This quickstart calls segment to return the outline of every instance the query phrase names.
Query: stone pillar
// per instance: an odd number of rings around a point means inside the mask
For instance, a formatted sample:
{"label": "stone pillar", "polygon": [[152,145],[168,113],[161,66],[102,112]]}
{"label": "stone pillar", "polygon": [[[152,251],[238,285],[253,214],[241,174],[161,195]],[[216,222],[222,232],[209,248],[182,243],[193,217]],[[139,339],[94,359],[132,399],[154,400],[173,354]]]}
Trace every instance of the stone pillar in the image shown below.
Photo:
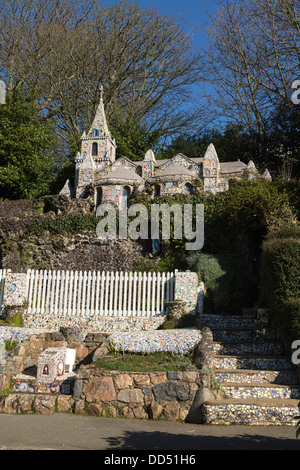
{"label": "stone pillar", "polygon": [[204,283],[202,282],[200,282],[197,291],[197,314],[203,314],[204,300]]}
{"label": "stone pillar", "polygon": [[3,303],[5,314],[9,316],[13,315],[26,306],[27,300],[27,273],[16,273],[8,272],[6,275],[4,287],[3,298]]}
{"label": "stone pillar", "polygon": [[192,314],[196,314],[198,297],[198,277],[197,273],[188,271],[182,272],[176,271],[175,276],[175,293],[174,300],[183,300],[186,304],[186,309],[188,313]]}

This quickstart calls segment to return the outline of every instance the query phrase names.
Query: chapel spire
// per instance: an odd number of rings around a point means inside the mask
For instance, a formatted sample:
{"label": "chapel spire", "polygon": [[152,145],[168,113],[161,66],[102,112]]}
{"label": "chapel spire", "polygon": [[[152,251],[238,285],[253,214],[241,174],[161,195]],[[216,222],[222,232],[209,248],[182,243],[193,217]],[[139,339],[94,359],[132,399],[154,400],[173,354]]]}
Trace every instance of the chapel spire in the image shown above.
{"label": "chapel spire", "polygon": [[99,131],[99,136],[109,136],[110,138],[110,133],[108,127],[106,117],[104,106],[103,97],[103,87],[101,84],[100,91],[100,100],[93,122],[91,126],[88,134],[91,135],[96,135],[97,137],[97,131]]}

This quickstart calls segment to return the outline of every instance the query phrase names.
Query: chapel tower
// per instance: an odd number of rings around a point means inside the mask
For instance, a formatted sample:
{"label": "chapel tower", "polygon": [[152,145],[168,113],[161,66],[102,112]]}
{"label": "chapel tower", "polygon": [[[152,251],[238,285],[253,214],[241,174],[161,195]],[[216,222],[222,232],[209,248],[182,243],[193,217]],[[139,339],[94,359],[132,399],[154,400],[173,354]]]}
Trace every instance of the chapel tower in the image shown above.
{"label": "chapel tower", "polygon": [[76,173],[75,177],[76,197],[82,197],[84,194],[86,186],[92,184],[94,180],[94,171],[102,168],[114,162],[116,157],[116,143],[114,139],[112,139],[111,134],[108,128],[103,101],[103,88],[101,85],[100,94],[100,100],[94,119],[88,132],[83,132],[81,139],[81,152],[77,154],[76,163]]}

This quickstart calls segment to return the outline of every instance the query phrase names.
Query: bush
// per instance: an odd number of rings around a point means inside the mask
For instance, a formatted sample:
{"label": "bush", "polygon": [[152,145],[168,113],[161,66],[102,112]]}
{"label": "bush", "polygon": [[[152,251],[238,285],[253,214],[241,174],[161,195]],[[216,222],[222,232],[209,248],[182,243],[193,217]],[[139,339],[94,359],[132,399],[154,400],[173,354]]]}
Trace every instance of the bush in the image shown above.
{"label": "bush", "polygon": [[226,313],[230,311],[231,304],[230,299],[231,298],[230,294],[234,277],[234,271],[232,265],[224,255],[215,255],[204,253],[198,251],[190,254],[187,258],[187,263],[190,269],[196,272],[205,285],[207,294],[204,303],[205,311],[209,310],[212,313]]}
{"label": "bush", "polygon": [[281,300],[276,296],[277,300],[273,302],[273,306],[272,310],[273,316],[273,324],[277,331],[280,332],[280,336],[285,339],[291,343],[296,339],[300,339],[300,298],[295,299]]}
{"label": "bush", "polygon": [[268,306],[272,314],[272,321],[274,325],[284,339],[289,339],[297,337],[300,333],[300,260],[300,228],[285,228],[275,232],[271,232],[263,243],[262,250],[260,284],[261,293],[260,298],[261,302]]}
{"label": "bush", "polygon": [[53,217],[41,217],[28,226],[26,233],[28,235],[39,233],[42,231],[48,231],[52,234],[64,234],[66,235],[80,233],[84,231],[91,231],[95,232],[99,219],[93,214],[88,214],[74,213],[76,214],[60,215]]}

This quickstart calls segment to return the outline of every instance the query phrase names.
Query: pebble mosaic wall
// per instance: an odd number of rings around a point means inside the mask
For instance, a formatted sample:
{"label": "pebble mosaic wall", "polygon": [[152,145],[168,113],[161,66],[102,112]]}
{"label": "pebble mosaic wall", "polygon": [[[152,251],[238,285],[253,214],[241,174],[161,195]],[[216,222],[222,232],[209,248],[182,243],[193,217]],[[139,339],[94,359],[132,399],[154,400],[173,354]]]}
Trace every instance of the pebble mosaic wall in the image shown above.
{"label": "pebble mosaic wall", "polygon": [[[25,313],[23,319],[25,328],[32,328],[54,330],[58,329],[62,326],[69,327],[78,327],[88,332],[99,331],[107,332],[114,331],[132,331],[155,330],[166,320],[166,314],[160,314],[148,316],[101,316],[87,315],[75,316],[47,314]],[[191,313],[195,313],[197,308],[198,297],[203,298],[203,294],[198,285],[198,277],[196,273],[189,272],[176,272],[175,279],[175,299],[180,299],[186,302],[186,309]],[[27,275],[23,273],[8,273],[5,281],[4,296],[5,305],[16,306],[20,306],[26,304],[27,298]],[[202,304],[200,300],[200,309]]]}
{"label": "pebble mosaic wall", "polygon": [[298,409],[287,404],[285,408],[279,408],[275,406],[257,406],[254,404],[230,404],[216,405],[209,403],[205,403],[203,406],[203,413],[205,414],[206,424],[214,424],[216,423],[220,425],[239,424],[267,425],[266,424],[280,425],[284,424],[289,425],[295,425],[296,421],[295,417]]}
{"label": "pebble mosaic wall", "polygon": [[215,378],[217,382],[236,383],[245,383],[247,384],[252,383],[261,384],[265,383],[282,384],[292,384],[297,385],[298,383],[297,377],[294,371],[259,371],[261,370],[253,371],[231,371],[229,372],[225,370],[217,371],[215,369]]}
{"label": "pebble mosaic wall", "polygon": [[226,385],[222,385],[222,389],[225,393],[228,398],[245,399],[255,398],[272,399],[285,399],[289,398],[294,399],[300,399],[299,387],[290,385],[282,386],[284,385],[267,385],[265,384],[260,386],[256,384],[251,386]]}
{"label": "pebble mosaic wall", "polygon": [[279,355],[283,354],[283,347],[282,343],[276,342],[262,342],[264,343],[256,342],[236,343],[226,342],[220,343],[214,342],[214,350],[216,354],[225,355],[259,355],[257,354],[265,355]]}
{"label": "pebble mosaic wall", "polygon": [[174,300],[181,300],[186,302],[186,308],[189,313],[195,314],[196,312],[198,296],[199,295],[198,290],[198,277],[197,273],[187,271],[185,272],[176,272],[175,285],[175,291]]}
{"label": "pebble mosaic wall", "polygon": [[32,334],[37,334],[50,331],[48,330],[50,329],[41,328],[37,328],[15,327],[9,327],[4,326],[0,327],[0,345],[5,341],[11,341],[9,342],[15,341],[19,343],[20,342],[27,341]]}
{"label": "pebble mosaic wall", "polygon": [[185,157],[178,154],[171,159],[167,162],[159,166],[159,171],[171,166],[175,164],[178,164],[193,171],[198,172],[200,171],[202,165],[201,164],[197,164],[191,161],[186,159]]}
{"label": "pebble mosaic wall", "polygon": [[24,326],[28,328],[47,328],[51,330],[59,329],[61,327],[77,327],[82,329],[87,332],[96,332],[101,331],[105,332],[118,331],[130,331],[155,330],[165,321],[166,317],[165,315],[158,315],[150,317],[144,317],[128,316],[124,317],[118,316],[97,316],[99,317],[92,316],[70,317],[65,316],[43,315],[26,315],[24,319]]}
{"label": "pebble mosaic wall", "polygon": [[27,298],[27,277],[26,273],[13,273],[9,272],[6,274],[3,301],[4,306],[22,306],[26,302]]}
{"label": "pebble mosaic wall", "polygon": [[283,357],[282,358],[268,357],[263,358],[259,357],[255,357],[223,356],[216,356],[214,362],[215,368],[220,369],[248,369],[271,370],[291,370],[292,364],[289,358]]}
{"label": "pebble mosaic wall", "polygon": [[115,348],[123,351],[138,352],[144,352],[167,351],[179,354],[186,354],[200,342],[201,338],[201,332],[197,329],[176,329],[172,330],[162,330],[146,332],[141,332],[137,335],[130,332],[126,333],[114,333],[109,336],[109,339],[113,341]]}

